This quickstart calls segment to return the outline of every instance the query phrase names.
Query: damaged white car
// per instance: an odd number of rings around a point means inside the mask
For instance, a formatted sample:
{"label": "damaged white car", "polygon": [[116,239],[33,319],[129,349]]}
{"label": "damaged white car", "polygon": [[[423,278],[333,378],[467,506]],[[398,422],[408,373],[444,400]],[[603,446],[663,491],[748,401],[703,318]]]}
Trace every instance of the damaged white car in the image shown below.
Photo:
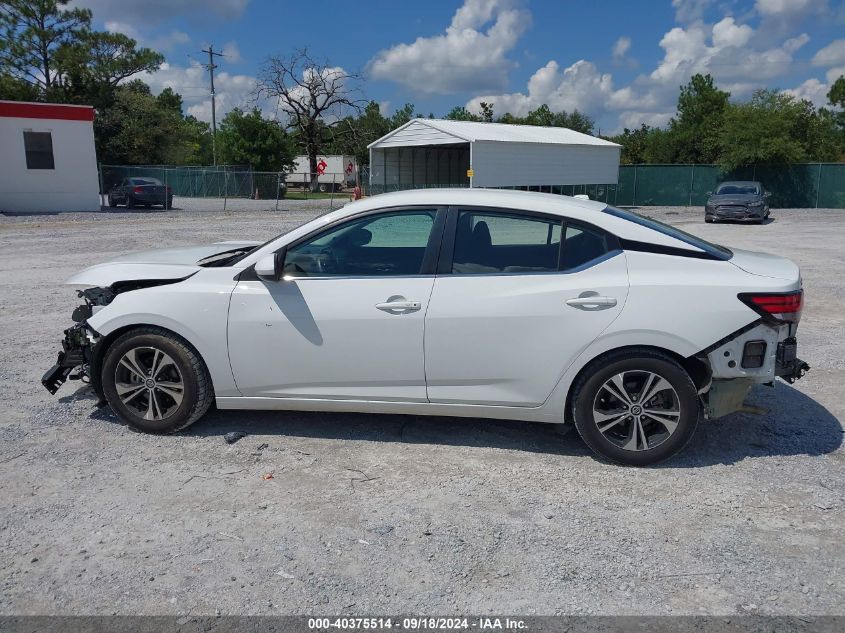
{"label": "damaged white car", "polygon": [[796,331],[802,308],[802,282],[798,267],[786,258],[719,247],[661,223],[596,202],[517,191],[441,189],[388,194],[355,202],[262,244],[236,242],[134,253],[88,268],[70,279],[86,302],[75,310],[57,362],[41,381],[53,394],[68,377],[88,381],[121,419],[144,432],[175,432],[198,420],[214,401],[219,409],[309,410],[485,417],[574,424],[587,445],[604,457],[624,464],[647,465],[674,455],[689,441],[701,417],[714,418],[739,410],[750,386],[800,378],[809,367],[796,357]]}

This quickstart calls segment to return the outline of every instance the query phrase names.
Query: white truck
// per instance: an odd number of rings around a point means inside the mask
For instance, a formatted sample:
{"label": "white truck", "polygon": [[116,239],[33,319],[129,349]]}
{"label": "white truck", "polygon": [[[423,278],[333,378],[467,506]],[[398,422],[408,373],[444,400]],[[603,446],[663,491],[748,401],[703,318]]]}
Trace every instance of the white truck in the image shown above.
{"label": "white truck", "polygon": [[[317,180],[317,189],[322,192],[335,191],[355,186],[357,181],[357,164],[354,156],[348,155],[318,155],[316,176]],[[303,154],[294,158],[294,167],[289,173],[286,180],[288,187],[308,187],[312,181],[312,173],[308,157]]]}

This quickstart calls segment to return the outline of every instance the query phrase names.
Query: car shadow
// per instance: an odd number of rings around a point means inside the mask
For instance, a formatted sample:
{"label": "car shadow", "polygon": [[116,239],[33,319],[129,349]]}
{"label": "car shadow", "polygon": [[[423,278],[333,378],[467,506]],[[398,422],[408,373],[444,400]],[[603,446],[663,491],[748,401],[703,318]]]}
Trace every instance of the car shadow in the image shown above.
{"label": "car shadow", "polygon": [[732,225],[744,225],[761,226],[765,226],[773,223],[776,221],[774,217],[770,215],[768,218],[764,219],[761,223],[757,224],[745,221],[729,219],[720,219],[716,221],[717,224]]}
{"label": "car shadow", "polygon": [[142,206],[130,208],[123,206],[111,207],[107,205],[101,205],[100,210],[101,213],[159,213],[171,211],[178,211],[183,209],[173,206],[169,210],[159,206],[146,208]]}
{"label": "car shadow", "polygon": [[[592,454],[575,431],[566,426],[492,419],[358,413],[239,411],[213,409],[200,421],[175,437],[216,437],[232,431],[240,431],[252,435],[270,435],[293,438],[339,439],[351,441],[385,442],[490,448],[567,456],[583,456]],[[775,389],[763,386],[753,389],[747,402],[766,412],[760,414],[738,413],[715,420],[702,420],[694,437],[683,452],[658,466],[665,468],[690,468],[737,463],[746,459],[796,455],[819,456],[836,451],[843,444],[843,428],[838,419],[819,403],[791,386],[781,382]],[[93,411],[90,418],[117,423],[121,423],[108,406]],[[89,399],[94,404],[97,398],[90,392],[79,391],[59,401]]]}

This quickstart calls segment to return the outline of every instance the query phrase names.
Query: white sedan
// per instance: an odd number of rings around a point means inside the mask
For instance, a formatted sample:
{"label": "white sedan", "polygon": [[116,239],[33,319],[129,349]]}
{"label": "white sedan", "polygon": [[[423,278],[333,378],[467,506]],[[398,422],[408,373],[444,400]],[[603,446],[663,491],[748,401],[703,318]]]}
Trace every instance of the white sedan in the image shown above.
{"label": "white sedan", "polygon": [[41,380],[53,394],[68,377],[88,380],[119,417],[138,430],[160,433],[179,431],[201,418],[214,401],[219,409],[314,410],[502,418],[574,425],[594,452],[619,463],[644,466],[676,454],[690,440],[701,417],[715,418],[739,410],[752,385],[799,378],[809,367],[796,356],[796,330],[802,306],[802,282],[798,267],[786,258],[716,246],[669,226],[605,204],[552,195],[498,190],[440,189],[385,194],[353,203],[262,244],[235,242],[133,253],[86,269],[70,279],[86,302],[74,311],[75,325],[66,331],[58,361]]}

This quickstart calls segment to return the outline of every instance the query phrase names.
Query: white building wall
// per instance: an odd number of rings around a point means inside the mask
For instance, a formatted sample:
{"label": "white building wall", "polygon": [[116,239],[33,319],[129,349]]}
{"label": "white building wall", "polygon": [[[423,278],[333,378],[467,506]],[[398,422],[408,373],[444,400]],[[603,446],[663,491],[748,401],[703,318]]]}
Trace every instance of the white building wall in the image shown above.
{"label": "white building wall", "polygon": [[613,184],[618,182],[619,163],[621,148],[617,146],[598,146],[478,141],[472,147],[473,187],[552,185]]}
{"label": "white building wall", "polygon": [[[100,210],[98,175],[92,122],[88,121],[9,117],[2,116],[0,120],[0,211],[20,212],[93,211]],[[25,130],[51,133],[55,169],[27,169],[23,134]]]}

